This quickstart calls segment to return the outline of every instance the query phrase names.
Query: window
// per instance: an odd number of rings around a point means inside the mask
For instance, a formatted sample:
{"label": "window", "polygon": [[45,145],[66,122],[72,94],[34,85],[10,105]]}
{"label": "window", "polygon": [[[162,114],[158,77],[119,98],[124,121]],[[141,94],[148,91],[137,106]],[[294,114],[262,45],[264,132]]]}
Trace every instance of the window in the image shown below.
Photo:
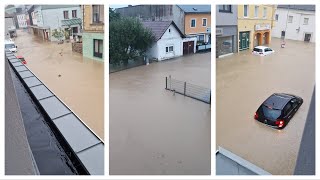
{"label": "window", "polygon": [[171,30],[169,27],[169,32],[170,34]]}
{"label": "window", "polygon": [[166,53],[170,53],[173,52],[173,46],[170,46],[166,47]]}
{"label": "window", "polygon": [[263,18],[266,18],[267,16],[267,9],[268,8],[264,7],[263,16]]}
{"label": "window", "polygon": [[191,27],[196,27],[196,19],[191,19]]}
{"label": "window", "polygon": [[275,16],[275,20],[278,21],[279,17],[279,15],[277,13]]}
{"label": "window", "polygon": [[204,40],[204,35],[198,35],[198,40],[197,41],[201,43],[202,42],[203,44]]}
{"label": "window", "polygon": [[77,10],[72,10],[72,18],[77,18]]}
{"label": "window", "polygon": [[293,21],[293,16],[289,16],[288,19],[288,23],[292,23]]}
{"label": "window", "polygon": [[226,12],[231,13],[232,12],[231,9],[231,5],[219,5],[219,12]]}
{"label": "window", "polygon": [[304,25],[308,25],[308,22],[309,18],[304,18]]}
{"label": "window", "polygon": [[276,120],[281,114],[281,110],[273,109],[271,109],[264,105],[262,105],[262,110],[264,117],[266,117],[268,119],[272,120]]}
{"label": "window", "polygon": [[244,17],[248,17],[248,5],[244,5]]}
{"label": "window", "polygon": [[289,103],[283,108],[285,109],[283,109],[285,117],[287,115],[289,115],[287,114],[291,111],[292,107],[291,103]]}
{"label": "window", "polygon": [[255,6],[255,12],[254,17],[257,18],[258,16],[258,14],[259,6]]}
{"label": "window", "polygon": [[78,27],[72,27],[72,32],[74,33],[78,33]]}
{"label": "window", "polygon": [[205,18],[206,19],[202,19],[202,26],[205,27],[207,26],[207,19]]}
{"label": "window", "polygon": [[69,19],[68,12],[69,11],[63,11],[64,17],[64,19]]}
{"label": "window", "polygon": [[93,39],[93,45],[94,51],[93,56],[96,57],[102,58],[103,54],[103,40]]}
{"label": "window", "polygon": [[101,19],[100,15],[101,17],[100,6],[98,5],[92,5],[92,10],[93,14],[92,19],[93,17],[92,22],[95,23],[101,23]]}

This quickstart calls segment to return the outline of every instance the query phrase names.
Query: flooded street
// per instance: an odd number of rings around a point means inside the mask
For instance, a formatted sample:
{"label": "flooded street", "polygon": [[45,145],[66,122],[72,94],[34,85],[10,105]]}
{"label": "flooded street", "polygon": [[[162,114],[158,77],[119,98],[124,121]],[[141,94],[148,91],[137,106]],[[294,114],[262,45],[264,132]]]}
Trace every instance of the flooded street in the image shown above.
{"label": "flooded street", "polygon": [[182,57],[175,59],[134,68],[110,74],[110,160],[109,164],[110,170],[110,174],[151,174],[210,174],[210,128],[211,120],[210,116],[211,112],[209,105],[200,101],[177,94],[173,95],[172,92],[165,90],[165,77],[171,75],[173,78],[201,86],[210,88],[210,53],[205,53]]}
{"label": "flooded street", "polygon": [[[280,39],[272,39],[270,47],[274,49],[275,53],[265,57],[255,56],[251,54],[251,50],[244,51],[224,58],[218,59],[216,65],[217,74],[216,86],[217,90],[216,95],[217,104],[216,117],[216,137],[217,143],[216,148],[220,146],[232,152],[267,171],[272,174],[281,175],[292,175],[295,167],[301,139],[304,128],[313,90],[315,83],[315,44],[286,40],[286,48],[280,48]],[[276,130],[255,121],[253,117],[255,112],[264,100],[272,94],[277,92],[290,93],[302,97],[304,102],[287,126],[282,130]]]}
{"label": "flooded street", "polygon": [[27,67],[59,97],[63,101],[102,139],[104,139],[104,64],[93,60],[83,58],[81,54],[72,52],[71,47],[71,43],[66,43],[58,45],[57,42],[45,42],[40,38],[28,33],[24,31],[17,31],[18,36],[15,40],[15,42],[18,47],[18,55],[24,56],[27,62]]}

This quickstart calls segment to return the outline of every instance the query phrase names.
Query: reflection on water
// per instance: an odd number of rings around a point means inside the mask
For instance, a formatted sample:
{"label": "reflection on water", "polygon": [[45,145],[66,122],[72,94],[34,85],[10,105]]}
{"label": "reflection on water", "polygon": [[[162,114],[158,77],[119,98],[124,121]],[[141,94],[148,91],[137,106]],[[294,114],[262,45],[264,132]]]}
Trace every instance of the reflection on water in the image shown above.
{"label": "reflection on water", "polygon": [[104,80],[104,63],[88,59],[82,57],[82,55],[71,51],[71,43],[58,44],[44,41],[41,39],[25,32],[19,31],[15,42],[18,47],[18,55],[24,56],[27,62],[27,66],[33,72],[60,98],[101,138],[104,138]]}
{"label": "reflection on water", "polygon": [[[315,83],[315,44],[292,41],[287,40],[286,48],[280,48],[280,39],[272,39],[271,47],[276,51],[275,54],[263,57],[251,55],[251,50],[243,51],[237,54],[217,60],[216,66],[217,72],[217,77],[216,86],[217,90],[216,99],[217,103],[216,118],[217,147],[221,146],[227,149],[273,174],[293,174],[305,122],[309,107],[311,97]],[[276,130],[255,121],[253,117],[254,113],[262,102],[272,94],[278,92],[283,92],[295,94],[304,98],[304,103],[286,127],[282,130]]]}

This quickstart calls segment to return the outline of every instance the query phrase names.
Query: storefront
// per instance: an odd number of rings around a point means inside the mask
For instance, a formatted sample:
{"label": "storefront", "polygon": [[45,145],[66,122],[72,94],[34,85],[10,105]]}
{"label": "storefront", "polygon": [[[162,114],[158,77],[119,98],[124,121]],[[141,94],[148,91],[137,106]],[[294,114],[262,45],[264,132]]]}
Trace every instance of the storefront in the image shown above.
{"label": "storefront", "polygon": [[216,30],[216,56],[217,58],[232,54],[236,52],[237,48],[235,43],[237,38],[236,37],[237,30],[236,27],[217,27]]}
{"label": "storefront", "polygon": [[255,26],[254,43],[254,47],[256,46],[270,44],[270,24],[256,24]]}

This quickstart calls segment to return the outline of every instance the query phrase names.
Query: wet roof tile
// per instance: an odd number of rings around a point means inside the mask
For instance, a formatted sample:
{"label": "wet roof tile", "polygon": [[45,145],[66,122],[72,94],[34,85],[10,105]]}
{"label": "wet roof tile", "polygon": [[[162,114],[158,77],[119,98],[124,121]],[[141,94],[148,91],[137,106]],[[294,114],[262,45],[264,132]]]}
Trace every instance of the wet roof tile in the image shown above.
{"label": "wet roof tile", "polygon": [[22,78],[26,78],[34,76],[30,71],[24,71],[22,72],[18,72],[21,77]]}
{"label": "wet roof tile", "polygon": [[25,66],[18,66],[20,67],[16,67],[16,69],[19,73],[20,72],[28,70]]}
{"label": "wet roof tile", "polygon": [[37,99],[38,100],[52,96],[54,95],[43,85],[38,85],[40,86],[36,86],[31,88],[30,89]]}
{"label": "wet roof tile", "polygon": [[24,79],[24,82],[28,85],[26,86],[30,87],[42,84],[36,77],[32,77]]}

